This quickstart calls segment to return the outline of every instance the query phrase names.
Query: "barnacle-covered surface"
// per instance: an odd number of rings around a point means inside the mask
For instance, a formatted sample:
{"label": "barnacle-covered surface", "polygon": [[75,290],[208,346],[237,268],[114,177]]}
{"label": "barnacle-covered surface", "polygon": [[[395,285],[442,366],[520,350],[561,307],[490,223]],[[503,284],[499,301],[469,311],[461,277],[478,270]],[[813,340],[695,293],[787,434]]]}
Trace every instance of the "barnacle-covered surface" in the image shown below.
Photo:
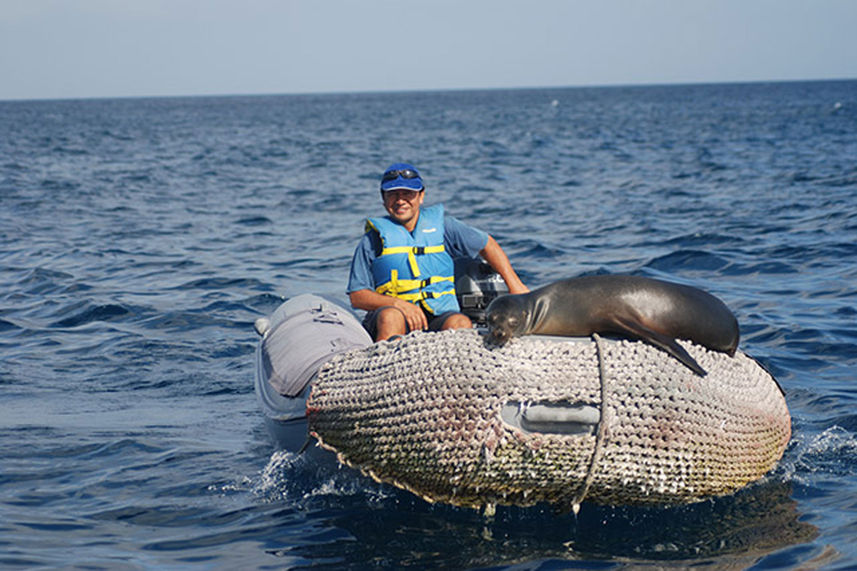
{"label": "barnacle-covered surface", "polygon": [[[474,329],[434,333],[416,332],[394,342],[384,342],[337,356],[321,368],[307,405],[311,432],[323,446],[336,452],[342,461],[381,481],[391,483],[434,501],[474,507],[495,504],[529,505],[543,501],[572,506],[582,500],[614,504],[685,503],[728,493],[764,476],[779,460],[790,437],[790,418],[783,394],[770,374],[740,351],[733,357],[688,343],[681,343],[709,373],[702,378],[662,351],[641,342],[609,339],[556,341],[524,336],[501,347],[488,344]],[[500,412],[509,403],[592,407],[601,412],[595,431],[573,433],[526,431],[505,421]]]}

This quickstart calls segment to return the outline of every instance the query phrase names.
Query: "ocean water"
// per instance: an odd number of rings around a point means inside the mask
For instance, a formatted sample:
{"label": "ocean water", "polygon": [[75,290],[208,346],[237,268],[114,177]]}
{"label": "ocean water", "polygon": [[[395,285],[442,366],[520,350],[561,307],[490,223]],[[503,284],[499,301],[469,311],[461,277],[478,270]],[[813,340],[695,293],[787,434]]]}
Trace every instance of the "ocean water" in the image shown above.
{"label": "ocean water", "polygon": [[[328,95],[0,102],[0,567],[117,569],[416,568],[472,569],[853,568],[857,565],[857,176],[857,81],[829,82]],[[381,170],[396,160],[412,161],[424,171],[428,202],[443,202],[450,213],[493,234],[530,287],[589,272],[635,273],[696,285],[722,298],[739,317],[741,348],[769,367],[784,388],[793,419],[793,438],[779,466],[761,482],[730,496],[686,506],[641,509],[584,504],[578,517],[545,507],[499,509],[493,519],[469,509],[427,504],[408,493],[375,483],[355,472],[273,449],[253,392],[254,320],[296,294],[314,292],[342,300],[351,255],[367,215],[382,213],[377,187]]]}

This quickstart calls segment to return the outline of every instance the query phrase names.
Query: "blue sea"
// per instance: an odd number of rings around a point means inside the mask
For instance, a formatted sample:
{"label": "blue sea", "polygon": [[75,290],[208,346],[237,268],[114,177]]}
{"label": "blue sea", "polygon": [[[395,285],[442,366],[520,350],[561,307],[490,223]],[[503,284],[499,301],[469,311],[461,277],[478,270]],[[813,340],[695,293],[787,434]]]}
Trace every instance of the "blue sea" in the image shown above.
{"label": "blue sea", "polygon": [[[114,569],[611,569],[849,569],[857,567],[857,122],[857,81],[276,96],[113,99],[0,102],[0,567]],[[384,167],[402,159],[418,165],[427,183],[426,203],[443,202],[449,213],[494,235],[530,288],[587,273],[633,273],[694,285],[721,297],[740,320],[742,350],[762,361],[780,381],[793,416],[793,438],[779,466],[763,480],[733,495],[686,506],[642,508],[585,504],[577,516],[545,506],[499,509],[493,518],[470,509],[428,504],[406,492],[373,482],[351,470],[274,449],[253,391],[255,321],[298,293],[321,293],[344,303],[349,261],[367,216],[383,213],[377,186]]]}

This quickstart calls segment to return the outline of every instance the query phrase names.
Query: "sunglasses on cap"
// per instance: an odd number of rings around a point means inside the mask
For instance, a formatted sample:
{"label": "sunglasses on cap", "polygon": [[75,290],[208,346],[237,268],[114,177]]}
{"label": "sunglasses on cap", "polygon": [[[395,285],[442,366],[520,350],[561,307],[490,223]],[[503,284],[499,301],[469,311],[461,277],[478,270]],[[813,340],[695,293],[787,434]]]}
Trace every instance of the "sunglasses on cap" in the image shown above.
{"label": "sunglasses on cap", "polygon": [[382,182],[388,182],[396,179],[400,177],[400,176],[405,179],[409,179],[420,178],[420,176],[415,170],[409,169],[404,169],[400,170],[395,170],[389,171],[385,173],[382,178]]}

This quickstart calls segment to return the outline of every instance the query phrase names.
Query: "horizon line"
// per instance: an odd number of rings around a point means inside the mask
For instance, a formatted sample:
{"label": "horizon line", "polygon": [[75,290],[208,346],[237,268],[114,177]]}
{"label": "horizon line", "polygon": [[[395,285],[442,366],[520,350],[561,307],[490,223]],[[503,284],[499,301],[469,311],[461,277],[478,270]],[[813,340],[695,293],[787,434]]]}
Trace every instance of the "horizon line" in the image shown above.
{"label": "horizon line", "polygon": [[268,97],[327,96],[356,95],[436,93],[451,92],[506,91],[589,89],[624,88],[671,87],[717,85],[739,85],[838,82],[856,81],[857,77],[834,77],[830,78],[734,80],[710,80],[667,82],[643,82],[561,85],[489,87],[424,88],[402,89],[368,89],[364,90],[271,92],[222,93],[176,94],[118,95],[68,96],[21,98],[17,97],[9,98],[0,97],[0,103],[25,102],[109,100],[128,99],[164,99],[211,98]]}

